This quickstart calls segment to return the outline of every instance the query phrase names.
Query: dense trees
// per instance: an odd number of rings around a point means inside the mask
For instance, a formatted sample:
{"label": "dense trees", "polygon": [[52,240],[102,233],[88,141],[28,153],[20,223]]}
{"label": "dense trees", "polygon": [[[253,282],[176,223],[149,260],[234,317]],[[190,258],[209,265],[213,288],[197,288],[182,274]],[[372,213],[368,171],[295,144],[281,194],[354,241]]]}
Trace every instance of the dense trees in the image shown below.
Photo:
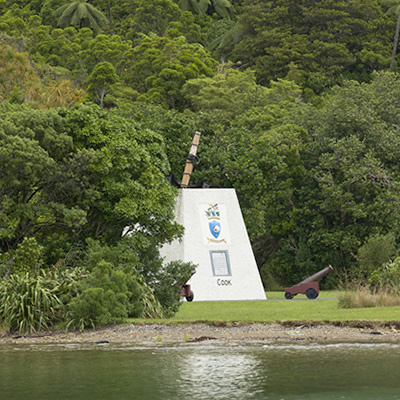
{"label": "dense trees", "polygon": [[[180,230],[171,220],[174,201],[174,190],[164,178],[168,171],[168,163],[164,153],[162,137],[147,129],[137,128],[133,122],[116,116],[111,117],[92,106],[82,106],[70,111],[62,110],[38,111],[26,106],[17,106],[1,103],[1,114],[3,123],[0,129],[2,172],[0,176],[1,198],[0,242],[1,246],[2,276],[19,271],[36,271],[39,267],[47,269],[59,261],[67,267],[75,263],[82,266],[90,255],[89,239],[97,243],[116,249],[95,259],[100,263],[103,258],[108,267],[122,272],[127,279],[133,279],[139,287],[153,283],[154,276],[161,267],[161,260],[155,259],[142,265],[141,254],[146,258],[160,244],[179,234]],[[29,264],[26,258],[18,256],[25,251],[34,254],[38,248],[38,257]],[[90,273],[99,274],[100,264],[95,263]],[[179,275],[185,272],[185,267],[175,272]],[[33,242],[27,243],[25,238],[36,238]],[[83,301],[76,298],[71,306]],[[90,315],[86,320],[95,320],[96,316]],[[149,276],[143,275],[144,271],[152,272]],[[169,301],[167,308],[176,306]],[[118,256],[118,251],[123,251],[125,255]],[[139,275],[145,280],[140,284]],[[103,251],[101,246],[96,252]]]}
{"label": "dense trees", "polygon": [[3,45],[0,44],[0,101],[11,99],[28,102],[40,99],[40,81],[38,76],[30,64],[26,55],[18,53],[16,50],[9,46]]}
{"label": "dense trees", "polygon": [[[320,1],[263,0],[238,2],[220,1],[126,0],[65,2],[61,0],[10,2],[0,3],[0,160],[0,275],[5,281],[0,287],[0,295],[39,285],[49,297],[54,317],[45,324],[68,323],[76,327],[106,323],[130,316],[172,315],[180,304],[175,287],[185,281],[193,266],[178,262],[166,267],[156,249],[182,232],[172,221],[174,190],[164,178],[172,173],[180,177],[194,130],[202,131],[200,163],[193,173],[193,182],[204,180],[213,187],[235,187],[259,267],[267,284],[272,278],[282,284],[291,284],[331,263],[338,274],[327,279],[328,285],[360,272],[375,284],[396,269],[399,263],[384,264],[396,256],[400,237],[399,194],[399,117],[400,79],[397,73],[396,21],[384,12],[397,9],[397,4],[387,1],[383,9],[376,0]],[[20,315],[12,297],[0,304],[0,312],[11,309],[8,322],[11,327]],[[383,250],[371,261],[371,248]],[[36,316],[50,311],[38,309]]]}
{"label": "dense trees", "polygon": [[217,63],[204,49],[202,46],[194,44],[188,44],[183,37],[171,38],[154,36],[144,37],[139,46],[134,48],[132,56],[134,60],[126,77],[126,82],[138,91],[141,95],[138,100],[164,105],[181,110],[186,106],[181,94],[181,89],[187,80],[203,76],[211,76],[215,69]]}
{"label": "dense trees", "polygon": [[[282,197],[273,201],[272,206],[286,206],[285,214],[279,217],[277,225],[268,225],[273,238],[279,238],[280,244],[276,252],[276,258],[268,260],[271,266],[284,281],[300,277],[297,271],[316,270],[318,265],[326,264],[333,259],[336,266],[349,274],[356,271],[355,257],[359,248],[371,235],[391,233],[398,237],[398,211],[396,205],[399,200],[398,168],[394,160],[398,159],[399,141],[397,116],[384,106],[389,101],[397,104],[398,78],[387,74],[376,75],[372,84],[349,83],[342,88],[337,88],[321,110],[309,109],[295,122],[307,132],[306,141],[302,140],[303,146],[296,165],[297,176],[289,182],[286,192],[290,197]],[[292,215],[293,219],[288,224],[287,217]],[[269,211],[266,215],[266,219],[274,214]],[[285,177],[291,179],[287,171]]]}
{"label": "dense trees", "polygon": [[139,224],[152,234],[152,238],[160,242],[173,236],[173,226],[169,221],[173,204],[173,190],[163,178],[168,172],[168,164],[163,151],[162,137],[148,130],[136,129],[134,123],[115,117],[108,117],[94,107],[82,106],[61,115],[55,111],[41,112],[22,106],[13,106],[3,103],[1,108],[3,124],[2,129],[2,165],[6,166],[1,175],[2,198],[5,212],[2,226],[1,247],[3,251],[15,249],[23,239],[35,233],[36,237],[54,232],[64,232],[78,240],[80,235],[104,240],[111,243],[115,242],[125,229]]}
{"label": "dense trees", "polygon": [[395,59],[397,52],[400,28],[400,5],[397,1],[393,0],[385,0],[381,3],[387,7],[388,7],[387,12],[388,15],[393,15],[397,17],[396,29],[395,31],[393,43],[393,48],[391,61],[390,68],[390,72],[393,72]]}
{"label": "dense trees", "polygon": [[235,57],[243,63],[254,67],[260,82],[265,83],[277,77],[285,77],[292,66],[296,66],[299,77],[297,82],[319,92],[328,85],[338,82],[342,76],[363,80],[374,70],[389,66],[389,47],[390,40],[388,34],[388,20],[375,0],[333,1],[298,1],[284,0],[269,2],[263,0],[255,2],[248,2],[244,11],[239,20],[243,39],[235,49]]}

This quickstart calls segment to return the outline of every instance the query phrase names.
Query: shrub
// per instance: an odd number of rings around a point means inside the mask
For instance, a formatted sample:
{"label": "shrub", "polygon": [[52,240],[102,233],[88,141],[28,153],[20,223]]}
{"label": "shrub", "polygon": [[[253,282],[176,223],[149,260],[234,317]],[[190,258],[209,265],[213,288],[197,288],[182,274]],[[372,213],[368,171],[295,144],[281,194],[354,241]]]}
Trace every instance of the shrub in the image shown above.
{"label": "shrub", "polygon": [[46,278],[43,273],[33,276],[28,273],[22,275],[14,274],[0,283],[0,318],[2,322],[9,326],[11,331],[17,331],[21,333],[30,333],[47,328],[61,319],[62,313],[62,304],[58,296],[60,286],[57,280]]}
{"label": "shrub", "polygon": [[190,262],[184,262],[181,260],[177,260],[169,263],[158,271],[155,282],[153,284],[155,297],[158,299],[164,311],[164,313],[167,318],[173,316],[178,310],[181,304],[179,292],[182,286],[188,281],[195,271],[196,265]]}
{"label": "shrub", "polygon": [[94,327],[118,322],[128,317],[163,317],[164,315],[161,306],[150,288],[136,271],[127,267],[123,269],[114,267],[114,265],[102,259],[98,263],[82,282],[81,287],[81,291],[76,297],[72,298],[68,305],[69,310],[68,317],[69,318],[68,327],[76,328],[81,330],[88,326]]}
{"label": "shrub", "polygon": [[[143,317],[147,318],[170,317],[177,312],[181,303],[179,293],[181,286],[188,281],[195,269],[195,264],[176,261],[164,265],[157,248],[151,240],[139,244],[134,236],[128,236],[115,247],[105,246],[95,241],[88,241],[89,246],[86,265],[91,274],[104,261],[108,263],[110,268],[115,271],[121,271],[125,276],[125,283],[128,287],[128,299],[127,311],[129,317]],[[93,287],[99,284],[92,281],[88,285]]]}
{"label": "shrub", "polygon": [[12,267],[13,272],[35,272],[39,271],[41,258],[43,251],[43,247],[39,245],[34,237],[26,238],[18,245],[15,251],[13,264]]}
{"label": "shrub", "polygon": [[128,292],[127,278],[123,272],[113,270],[112,266],[113,265],[103,260],[88,275],[86,279],[82,281],[81,292],[69,302],[68,306],[70,313],[70,320],[68,325],[77,328],[82,329],[87,326],[97,326],[115,322],[128,316],[129,299]]}
{"label": "shrub", "polygon": [[360,265],[362,269],[366,271],[368,275],[373,271],[381,267],[385,263],[389,261],[395,254],[396,250],[396,244],[394,235],[391,233],[384,235],[375,235],[371,236],[365,244],[359,248],[357,258]]}
{"label": "shrub", "polygon": [[368,279],[369,284],[372,289],[377,289],[381,288],[391,292],[400,293],[400,257],[397,257],[394,261],[387,262],[383,266],[376,270],[372,271]]}

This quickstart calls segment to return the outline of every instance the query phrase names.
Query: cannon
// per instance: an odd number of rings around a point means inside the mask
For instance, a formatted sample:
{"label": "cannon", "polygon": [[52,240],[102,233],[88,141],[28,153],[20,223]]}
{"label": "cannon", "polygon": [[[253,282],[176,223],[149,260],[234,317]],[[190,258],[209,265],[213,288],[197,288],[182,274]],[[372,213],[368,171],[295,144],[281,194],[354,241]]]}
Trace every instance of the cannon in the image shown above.
{"label": "cannon", "polygon": [[194,297],[194,294],[192,290],[191,289],[191,285],[187,284],[184,284],[179,292],[179,295],[186,298],[187,301],[189,302],[193,301]]}
{"label": "cannon", "polygon": [[289,288],[285,288],[285,299],[292,299],[295,295],[300,294],[305,294],[308,299],[314,299],[318,297],[319,293],[319,280],[321,279],[333,270],[332,266],[330,265],[311,276],[305,279],[296,285]]}

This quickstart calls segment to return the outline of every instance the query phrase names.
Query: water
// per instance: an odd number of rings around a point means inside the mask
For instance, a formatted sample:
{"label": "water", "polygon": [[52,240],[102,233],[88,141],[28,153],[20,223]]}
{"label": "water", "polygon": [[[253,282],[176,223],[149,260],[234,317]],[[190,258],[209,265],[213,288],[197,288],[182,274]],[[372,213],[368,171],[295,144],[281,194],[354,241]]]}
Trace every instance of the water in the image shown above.
{"label": "water", "polygon": [[232,347],[223,343],[211,342],[170,346],[159,344],[137,346],[124,344],[86,345],[12,345],[0,346],[0,400],[45,400],[82,399],[111,400],[115,399],[172,400],[182,399],[193,400],[294,400],[369,399],[377,400],[400,399],[400,345],[393,344],[279,345],[258,343]]}

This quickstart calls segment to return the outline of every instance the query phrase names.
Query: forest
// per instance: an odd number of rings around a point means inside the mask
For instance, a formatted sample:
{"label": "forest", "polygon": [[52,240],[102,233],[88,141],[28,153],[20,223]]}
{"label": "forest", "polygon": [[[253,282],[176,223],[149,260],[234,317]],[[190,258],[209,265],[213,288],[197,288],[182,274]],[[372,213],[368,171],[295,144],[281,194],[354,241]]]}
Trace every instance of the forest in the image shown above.
{"label": "forest", "polygon": [[194,131],[201,131],[200,164],[195,167],[191,183],[204,181],[213,188],[232,188],[236,190],[265,289],[294,284],[330,264],[336,269],[325,281],[325,288],[360,279],[372,287],[400,284],[400,209],[400,81],[398,55],[400,0],[189,0],[0,0],[0,321],[12,330],[31,331],[58,325],[76,329],[116,322],[128,317],[171,317],[181,305],[176,288],[188,279],[196,266],[178,260],[165,266],[157,249],[182,235],[182,228],[172,220],[176,190],[165,177],[181,176]]}

